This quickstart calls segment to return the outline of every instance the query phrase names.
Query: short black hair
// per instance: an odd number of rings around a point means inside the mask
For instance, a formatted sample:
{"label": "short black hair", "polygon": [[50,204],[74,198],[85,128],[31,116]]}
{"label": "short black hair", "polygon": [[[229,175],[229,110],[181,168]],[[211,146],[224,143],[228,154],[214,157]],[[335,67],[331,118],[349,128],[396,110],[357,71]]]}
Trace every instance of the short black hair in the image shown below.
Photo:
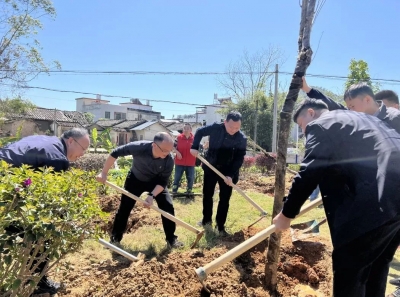
{"label": "short black hair", "polygon": [[375,95],[375,100],[380,101],[384,99],[396,104],[399,104],[399,99],[397,93],[391,90],[384,90],[377,92]]}
{"label": "short black hair", "polygon": [[153,142],[157,142],[155,143],[159,144],[165,141],[172,142],[173,142],[173,140],[171,136],[168,133],[164,132],[157,132],[154,137]]}
{"label": "short black hair", "polygon": [[349,87],[344,94],[344,100],[349,99],[351,100],[352,99],[358,96],[363,95],[368,95],[371,97],[376,101],[375,96],[372,89],[371,88],[368,84],[364,82],[365,83],[360,83],[354,84]]}
{"label": "short black hair", "polygon": [[226,117],[226,121],[233,120],[231,121],[237,122],[242,120],[242,114],[237,111],[230,111],[227,115]]}
{"label": "short black hair", "polygon": [[61,136],[61,138],[66,139],[72,138],[77,139],[81,138],[89,134],[87,130],[83,128],[80,128],[76,127],[64,132]]}
{"label": "short black hair", "polygon": [[299,104],[293,116],[293,120],[296,124],[297,122],[297,120],[301,112],[305,110],[310,108],[314,110],[328,110],[328,105],[321,100],[317,99],[307,99],[305,100]]}

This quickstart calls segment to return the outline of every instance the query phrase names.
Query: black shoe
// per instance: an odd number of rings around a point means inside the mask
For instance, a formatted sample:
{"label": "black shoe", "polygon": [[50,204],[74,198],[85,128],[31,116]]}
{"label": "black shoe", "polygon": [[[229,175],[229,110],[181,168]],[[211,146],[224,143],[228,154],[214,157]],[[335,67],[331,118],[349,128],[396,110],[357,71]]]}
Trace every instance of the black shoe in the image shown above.
{"label": "black shoe", "polygon": [[110,244],[111,244],[119,248],[122,248],[122,246],[120,242],[120,240],[118,240],[113,236],[111,236],[110,240]]}
{"label": "black shoe", "polygon": [[224,229],[226,228],[218,229],[218,227],[216,227],[216,231],[218,232],[219,237],[227,237],[231,235]]}
{"label": "black shoe", "polygon": [[184,243],[183,243],[179,241],[176,238],[172,241],[174,242],[168,242],[167,240],[167,243],[168,247],[172,249],[176,248],[180,249],[178,248],[182,248],[184,247]]}
{"label": "black shoe", "polygon": [[395,286],[400,287],[400,278],[396,278],[389,280],[389,283]]}
{"label": "black shoe", "polygon": [[37,288],[35,289],[34,294],[43,294],[47,293],[51,295],[52,295],[56,294],[61,287],[61,284],[57,282],[51,280],[45,276],[39,281]]}

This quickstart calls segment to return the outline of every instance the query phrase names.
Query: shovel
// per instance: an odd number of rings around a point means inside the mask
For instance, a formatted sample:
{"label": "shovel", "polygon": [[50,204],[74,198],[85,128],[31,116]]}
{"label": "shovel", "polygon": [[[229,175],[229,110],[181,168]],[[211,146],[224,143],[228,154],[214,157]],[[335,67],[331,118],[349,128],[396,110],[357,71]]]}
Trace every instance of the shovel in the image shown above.
{"label": "shovel", "polygon": [[319,226],[320,226],[326,222],[327,221],[326,217],[318,222],[315,220],[313,220],[297,224],[292,225],[290,229],[292,240],[292,242],[300,241],[308,238],[318,236],[319,234]]}
{"label": "shovel", "polygon": [[[253,206],[259,211],[260,211],[260,216],[261,216],[257,221],[247,227],[249,228],[254,225],[262,219],[266,217],[267,216],[267,212],[262,209],[259,205],[242,191],[239,187],[234,184],[230,185],[249,202]],[[220,177],[224,180],[227,178],[205,159],[199,154],[198,153],[197,157],[201,162],[207,166],[213,171]]]}
{"label": "shovel", "polygon": [[[194,248],[198,243],[204,234],[204,230],[199,230],[185,222],[166,212],[162,210],[155,206],[151,205],[150,208],[159,213],[166,218],[174,222],[178,225],[196,234],[196,238],[194,242],[191,246],[191,248]],[[122,188],[106,180],[105,184],[112,188],[113,188],[118,191],[118,192],[127,196],[134,200],[143,204],[146,204],[145,201],[136,196]]]}
{"label": "shovel", "polygon": [[[276,228],[274,224],[248,239],[243,242],[230,250],[216,259],[207,264],[194,270],[201,283],[206,291],[209,292],[209,291],[204,282],[207,278],[209,274],[213,272],[228,262],[231,261],[245,252],[251,248],[255,246],[267,238],[271,233],[275,232]],[[298,215],[300,216],[314,208],[322,204],[322,198],[318,198],[302,207]]]}

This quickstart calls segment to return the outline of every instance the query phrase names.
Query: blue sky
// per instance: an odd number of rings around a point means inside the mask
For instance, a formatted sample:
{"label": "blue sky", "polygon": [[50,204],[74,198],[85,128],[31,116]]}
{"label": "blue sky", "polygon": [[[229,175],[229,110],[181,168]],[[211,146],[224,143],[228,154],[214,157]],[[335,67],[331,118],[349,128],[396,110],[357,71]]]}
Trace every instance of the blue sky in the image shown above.
{"label": "blue sky", "polygon": [[[58,13],[55,21],[43,19],[44,29],[37,35],[43,48],[43,57],[47,60],[59,60],[63,70],[121,71],[156,71],[219,72],[224,71],[229,63],[238,59],[245,49],[251,53],[274,44],[284,51],[287,61],[279,68],[283,71],[293,72],[296,61],[300,11],[299,0],[266,1],[262,0],[239,1],[235,0],[158,0],[128,0],[106,1],[93,0],[75,1],[55,0],[54,5]],[[372,78],[400,79],[398,67],[400,60],[398,35],[400,0],[327,0],[314,25],[311,40],[315,56],[307,73],[346,76],[351,58],[363,59],[368,62]],[[40,76],[31,82],[30,86],[104,94],[128,96],[133,98],[165,100],[203,104],[212,104],[214,92],[222,96],[226,93],[219,87],[215,76],[117,75],[77,75],[54,74]],[[25,95],[38,106],[69,110],[75,110],[75,99],[82,95],[38,90],[28,90]],[[194,106],[152,102],[153,108],[168,118],[173,115],[196,112]],[[322,86],[333,91],[342,91],[344,80],[316,78],[309,77],[308,82],[312,85]],[[400,83],[394,84],[382,84],[383,88],[392,89],[400,93]],[[289,82],[290,75],[280,75],[280,82]],[[112,98],[110,103],[117,104],[127,99]]]}

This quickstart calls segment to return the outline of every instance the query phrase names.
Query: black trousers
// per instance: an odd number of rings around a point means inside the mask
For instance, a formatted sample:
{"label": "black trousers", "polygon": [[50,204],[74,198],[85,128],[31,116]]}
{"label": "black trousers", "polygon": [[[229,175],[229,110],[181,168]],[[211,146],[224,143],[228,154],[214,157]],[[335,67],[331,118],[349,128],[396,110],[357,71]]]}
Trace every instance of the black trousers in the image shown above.
{"label": "black trousers", "polygon": [[[116,241],[120,241],[122,238],[125,231],[129,216],[131,211],[135,205],[136,201],[122,194],[119,208],[114,220],[112,235]],[[144,192],[151,192],[157,184],[153,181],[145,182],[138,180],[130,170],[127,176],[124,187],[127,191],[139,197]],[[174,209],[171,198],[166,187],[160,194],[155,197],[158,207],[174,216]],[[176,224],[172,221],[161,216],[164,231],[166,236],[166,240],[171,243],[177,238],[174,234],[176,229]]]}
{"label": "black trousers", "polygon": [[[219,201],[217,210],[216,219],[217,226],[219,230],[223,230],[225,225],[229,208],[229,203],[232,193],[232,187],[226,184],[224,180],[215,173],[205,165],[203,165],[204,174],[203,197],[203,217],[202,224],[204,225],[212,223],[213,205],[213,196],[215,191],[215,187],[218,181],[220,190],[219,197]],[[238,181],[238,176],[233,176],[233,182],[235,185]],[[224,168],[216,168],[223,174],[224,174]]]}
{"label": "black trousers", "polygon": [[390,262],[391,262],[398,246],[400,242],[400,217],[399,217],[373,230],[343,246],[334,249],[332,256],[332,261],[334,274],[333,297],[385,297],[386,285]]}

